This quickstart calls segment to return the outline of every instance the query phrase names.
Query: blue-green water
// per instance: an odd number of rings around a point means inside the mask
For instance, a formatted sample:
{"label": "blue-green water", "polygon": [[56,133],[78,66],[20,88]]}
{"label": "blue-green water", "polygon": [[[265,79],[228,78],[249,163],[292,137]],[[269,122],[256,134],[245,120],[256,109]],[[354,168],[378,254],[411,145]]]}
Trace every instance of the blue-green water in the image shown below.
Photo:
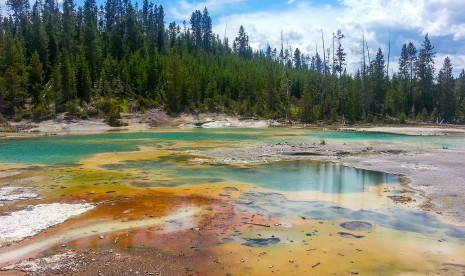
{"label": "blue-green water", "polygon": [[412,136],[367,132],[323,131],[280,129],[254,129],[226,128],[224,129],[197,129],[181,131],[171,131],[124,133],[114,133],[68,136],[54,136],[11,139],[0,139],[0,163],[35,164],[59,164],[75,162],[98,153],[132,151],[137,150],[137,146],[156,146],[162,142],[182,141],[187,142],[206,141],[231,143],[231,146],[236,146],[242,142],[263,142],[267,143],[286,142],[303,142],[318,143],[322,138],[329,142],[333,140],[391,142],[397,142],[436,148],[465,149],[465,136]]}
{"label": "blue-green water", "polygon": [[382,142],[401,143],[413,145],[420,145],[424,147],[433,148],[463,149],[465,149],[465,136],[461,135],[429,136],[417,136],[385,133],[373,132],[338,131],[318,131],[304,134],[302,135],[311,138],[315,138],[324,139],[329,141],[333,140],[346,141],[365,141]]}
{"label": "blue-green water", "polygon": [[9,139],[0,139],[0,163],[35,164],[58,164],[75,162],[95,154],[115,151],[120,152],[135,151],[140,146],[157,146],[157,143],[171,141],[251,141],[259,139],[259,135],[236,132],[226,133],[206,129],[202,130],[167,132],[148,132],[126,133],[116,133],[85,135],[67,136],[54,136],[27,138]]}
{"label": "blue-green water", "polygon": [[150,170],[155,171],[172,179],[160,181],[155,180],[150,184],[144,186],[158,186],[172,187],[176,186],[215,183],[242,183],[280,191],[317,191],[334,194],[342,194],[363,192],[366,187],[382,184],[396,184],[400,181],[399,176],[385,173],[363,170],[331,163],[325,163],[302,161],[293,161],[279,162],[241,167],[226,165],[201,165],[191,166],[175,158],[163,158],[152,161],[133,161],[103,166],[104,168],[113,170],[136,169],[144,171]]}

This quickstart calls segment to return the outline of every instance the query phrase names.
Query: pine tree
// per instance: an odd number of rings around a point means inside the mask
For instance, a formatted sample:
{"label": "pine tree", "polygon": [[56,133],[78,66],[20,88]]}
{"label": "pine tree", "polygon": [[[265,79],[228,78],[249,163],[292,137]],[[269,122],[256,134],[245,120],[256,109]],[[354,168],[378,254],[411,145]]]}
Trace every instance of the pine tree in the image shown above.
{"label": "pine tree", "polygon": [[381,108],[385,100],[386,93],[385,78],[385,66],[384,55],[379,47],[376,57],[372,62],[370,66],[371,77],[372,81],[372,86],[374,98],[374,111],[381,113]]}
{"label": "pine tree", "polygon": [[86,59],[89,65],[93,84],[98,79],[100,70],[102,55],[102,49],[101,45],[100,38],[97,27],[97,13],[98,11],[95,0],[85,0],[84,3],[82,17],[83,15],[82,38],[82,43]]}
{"label": "pine tree", "polygon": [[458,100],[454,90],[454,79],[452,73],[452,66],[449,57],[446,57],[442,68],[439,72],[438,77],[439,107],[439,111],[442,118],[447,122],[453,122],[457,118],[458,104]]}
{"label": "pine tree", "polygon": [[429,39],[428,34],[426,34],[423,42],[422,47],[419,52],[418,59],[416,63],[416,70],[419,80],[419,87],[421,95],[421,102],[419,106],[417,103],[417,107],[421,106],[426,107],[429,112],[433,110],[436,105],[437,99],[433,92],[433,85],[435,68],[434,65],[434,59],[435,55],[434,48],[431,43]]}
{"label": "pine tree", "polygon": [[155,23],[157,27],[157,45],[159,53],[163,53],[164,52],[165,42],[165,23],[164,19],[165,15],[163,6],[159,5],[155,15],[156,17]]}
{"label": "pine tree", "polygon": [[78,63],[77,76],[77,89],[76,94],[77,92],[77,97],[82,101],[88,102],[91,100],[92,92],[92,81],[91,79],[89,67],[86,60],[81,56],[79,59]]}
{"label": "pine tree", "polygon": [[61,105],[69,102],[75,99],[77,95],[76,86],[76,74],[69,55],[66,49],[64,49],[59,56],[59,67],[61,79],[61,91],[63,96]]}
{"label": "pine tree", "polygon": [[29,1],[27,0],[6,0],[6,4],[13,13],[15,33],[16,34],[23,37],[26,35],[28,19],[28,15],[30,7]]}
{"label": "pine tree", "polygon": [[[59,44],[61,32],[60,28],[61,26],[59,22],[59,11],[57,3],[53,0],[45,0],[44,4],[43,17],[43,22],[45,31],[47,35],[47,39],[48,44],[46,48],[47,48],[49,60],[43,63],[47,65],[52,66],[57,62],[59,49]],[[38,53],[42,55],[42,49]]]}
{"label": "pine tree", "polygon": [[197,10],[193,12],[190,20],[192,36],[193,41],[192,42],[194,46],[198,49],[198,48],[202,47],[202,16],[201,11]]}
{"label": "pine tree", "polygon": [[44,89],[44,77],[43,64],[41,63],[39,55],[37,51],[35,51],[30,59],[29,64],[28,84],[29,86],[29,93],[32,98],[32,103],[36,105],[41,102],[41,97],[40,99],[41,94]]}
{"label": "pine tree", "polygon": [[343,35],[341,30],[339,29],[336,34],[335,38],[336,38],[338,42],[338,46],[337,48],[335,61],[334,68],[335,66],[335,71],[339,73],[339,78],[341,78],[344,67],[346,64],[346,55],[347,55],[342,47],[342,39],[346,37]]}
{"label": "pine tree", "polygon": [[303,68],[302,67],[302,64],[301,53],[299,49],[300,48],[296,48],[296,50],[294,52],[294,68],[299,69]]}
{"label": "pine tree", "polygon": [[28,38],[26,42],[27,48],[27,55],[31,57],[34,52],[37,52],[40,58],[40,62],[43,64],[44,74],[47,76],[49,76],[51,72],[51,66],[49,58],[48,41],[48,36],[41,18],[42,8],[43,6],[40,0],[35,2],[32,9],[31,20],[29,27],[29,31]]}
{"label": "pine tree", "polygon": [[201,25],[203,40],[203,49],[208,52],[212,51],[211,50],[213,37],[212,36],[212,20],[209,15],[207,8],[205,8],[203,12],[201,21]]}
{"label": "pine tree", "polygon": [[75,46],[76,30],[76,22],[75,5],[73,0],[64,0],[63,3],[62,24],[63,28],[63,35],[61,44],[63,48],[67,50],[67,52],[73,54],[75,51],[76,44]]}
{"label": "pine tree", "polygon": [[250,48],[248,35],[247,35],[243,26],[240,26],[238,37],[235,38],[234,43],[235,47],[233,47],[236,54],[241,57],[244,58],[251,58],[251,50]]}
{"label": "pine tree", "polygon": [[19,39],[12,37],[11,34],[6,34],[0,49],[0,113],[5,113],[3,114],[14,116],[17,110],[21,108],[25,102],[27,94],[27,72],[24,59],[23,47],[19,40]]}

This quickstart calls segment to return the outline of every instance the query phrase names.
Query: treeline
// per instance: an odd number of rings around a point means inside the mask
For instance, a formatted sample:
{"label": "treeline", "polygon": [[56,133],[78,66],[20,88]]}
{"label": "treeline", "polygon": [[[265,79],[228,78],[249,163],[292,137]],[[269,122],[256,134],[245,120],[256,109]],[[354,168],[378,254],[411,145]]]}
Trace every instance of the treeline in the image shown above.
{"label": "treeline", "polygon": [[189,21],[179,25],[175,22],[166,24],[163,6],[144,1],[141,8],[127,0],[109,0],[99,8],[94,0],[86,0],[81,8],[71,0],[64,0],[61,7],[55,0],[36,1],[31,8],[28,0],[7,0],[8,12],[0,16],[0,115],[17,120],[27,118],[44,119],[63,111],[81,117],[104,116],[110,124],[117,125],[120,111],[136,112],[153,107],[162,107],[171,112],[209,110],[207,111],[233,113],[237,115],[279,119],[283,118],[311,122],[319,120],[336,121],[373,121],[404,122],[408,120],[430,122],[465,122],[465,71],[456,80],[452,74],[451,61],[447,57],[437,75],[433,59],[435,53],[427,34],[419,50],[411,42],[403,46],[398,64],[398,73],[389,76],[383,52],[379,49],[374,58],[370,57],[363,41],[360,69],[354,74],[347,74],[342,31],[338,30],[327,44],[331,46],[312,56],[303,54],[298,48],[294,50],[282,43],[278,49],[268,46],[265,50],[252,51],[245,29],[241,27],[236,38],[230,43],[226,37],[222,38],[212,32],[212,22],[207,9],[194,11]]}

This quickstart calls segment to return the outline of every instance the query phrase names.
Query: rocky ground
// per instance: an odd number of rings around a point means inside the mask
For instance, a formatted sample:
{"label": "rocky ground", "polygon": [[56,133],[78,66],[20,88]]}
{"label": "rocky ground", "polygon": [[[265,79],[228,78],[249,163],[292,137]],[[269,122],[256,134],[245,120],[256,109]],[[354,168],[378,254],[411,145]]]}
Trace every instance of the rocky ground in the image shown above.
{"label": "rocky ground", "polygon": [[175,114],[169,115],[161,109],[151,109],[144,113],[140,113],[122,114],[121,120],[123,127],[111,127],[102,119],[93,119],[85,120],[72,116],[61,114],[51,120],[40,121],[24,120],[20,122],[7,122],[0,125],[0,137],[15,136],[25,134],[49,135],[86,133],[101,132],[113,130],[128,131],[144,131],[156,128],[186,128],[203,127],[207,128],[220,127],[267,127],[271,125],[280,125],[275,121],[260,120],[253,118],[239,118],[222,114],[210,113],[201,113],[197,114],[185,113]]}

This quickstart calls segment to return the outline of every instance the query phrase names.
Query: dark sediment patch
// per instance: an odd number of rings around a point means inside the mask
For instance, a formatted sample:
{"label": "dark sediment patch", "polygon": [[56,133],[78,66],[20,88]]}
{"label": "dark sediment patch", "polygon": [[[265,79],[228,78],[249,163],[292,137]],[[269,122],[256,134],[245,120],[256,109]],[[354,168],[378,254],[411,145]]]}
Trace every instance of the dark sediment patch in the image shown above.
{"label": "dark sediment patch", "polygon": [[344,232],[338,232],[338,233],[341,237],[350,238],[357,239],[364,238],[364,236],[360,235],[355,235],[350,233]]}
{"label": "dark sediment patch", "polygon": [[289,156],[320,156],[324,155],[322,153],[314,152],[283,152],[282,155]]}
{"label": "dark sediment patch", "polygon": [[393,196],[388,196],[388,198],[389,198],[395,202],[396,203],[403,203],[412,202],[413,200],[412,198],[405,196],[395,195],[391,195]]}
{"label": "dark sediment patch", "polygon": [[362,221],[352,221],[348,222],[345,222],[340,224],[341,227],[347,230],[352,231],[368,231],[372,229],[373,229],[373,225],[370,223]]}
{"label": "dark sediment patch", "polygon": [[465,273],[465,265],[461,264],[451,263],[445,263],[440,267],[439,271],[440,271],[447,274],[444,275],[464,275]]}
{"label": "dark sediment patch", "polygon": [[267,238],[269,239],[263,238],[258,238],[256,239],[246,239],[246,242],[241,245],[243,245],[251,247],[266,247],[271,245],[276,244],[280,242],[280,239],[278,238]]}

